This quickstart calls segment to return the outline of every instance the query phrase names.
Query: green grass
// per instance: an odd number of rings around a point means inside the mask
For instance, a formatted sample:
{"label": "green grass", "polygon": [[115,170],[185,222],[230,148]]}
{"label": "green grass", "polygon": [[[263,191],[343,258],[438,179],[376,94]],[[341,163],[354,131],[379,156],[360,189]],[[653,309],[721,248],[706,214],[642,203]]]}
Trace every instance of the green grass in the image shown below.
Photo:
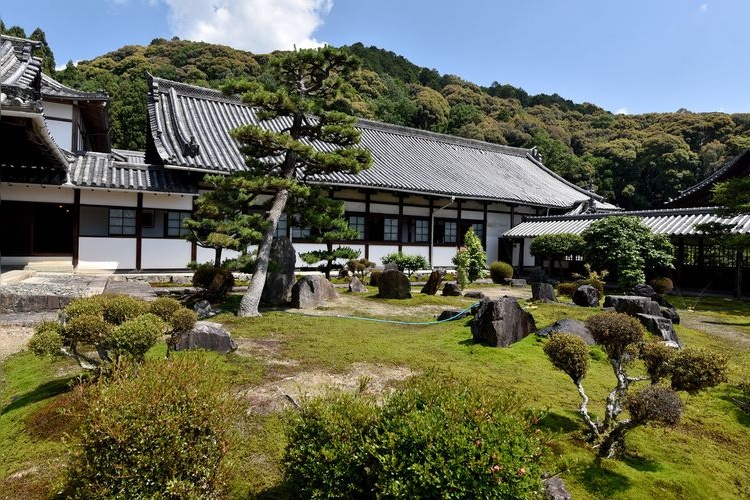
{"label": "green grass", "polygon": [[[238,392],[291,375],[309,371],[345,373],[354,362],[407,367],[421,373],[436,367],[453,373],[491,393],[511,392],[529,407],[545,412],[542,424],[551,437],[556,458],[550,467],[561,474],[574,498],[740,498],[750,496],[750,419],[731,402],[737,391],[732,385],[750,376],[750,350],[725,339],[679,326],[677,331],[686,346],[710,349],[730,358],[730,383],[694,396],[682,395],[687,407],[682,422],[674,429],[644,427],[628,435],[629,454],[621,460],[596,460],[595,453],[580,439],[583,426],[577,413],[578,394],[567,376],[553,368],[541,350],[544,341],[532,335],[508,348],[492,348],[472,343],[467,319],[430,326],[411,326],[268,310],[261,318],[237,318],[230,313],[238,304],[240,296],[233,296],[225,305],[227,312],[214,319],[224,323],[238,340],[278,340],[277,356],[298,362],[288,366],[271,366],[251,356],[214,356],[217,369],[232,377]],[[64,396],[69,377],[55,377],[56,371],[67,364],[36,358],[24,352],[5,361],[1,386],[0,443],[0,486],[19,487],[7,477],[32,465],[56,463],[55,471],[65,462],[65,446],[57,433],[41,439],[25,426],[35,414],[44,414],[46,404]],[[228,453],[232,498],[284,497],[280,462],[284,446],[283,415],[247,414],[238,419],[239,443]],[[363,316],[369,304],[399,308],[399,318],[414,320],[431,319],[425,307],[462,309],[474,302],[470,299],[420,295],[406,301],[383,301],[370,293],[358,295]],[[591,400],[589,407],[594,416],[603,414],[603,402],[614,381],[604,353],[597,347],[591,349],[591,367],[584,384]],[[718,322],[738,322],[750,316],[750,304],[722,299],[702,299],[699,313],[716,317]],[[597,311],[558,304],[524,304],[535,318],[538,329],[566,316],[583,319]],[[39,481],[21,492],[53,491],[60,478],[32,475]],[[148,356],[163,356],[164,348],[156,348]]]}

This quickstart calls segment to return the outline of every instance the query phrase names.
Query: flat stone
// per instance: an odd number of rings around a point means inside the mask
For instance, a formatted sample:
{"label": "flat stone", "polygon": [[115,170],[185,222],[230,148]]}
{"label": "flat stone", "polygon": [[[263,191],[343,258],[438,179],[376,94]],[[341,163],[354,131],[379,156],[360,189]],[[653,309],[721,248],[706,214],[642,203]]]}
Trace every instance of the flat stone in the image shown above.
{"label": "flat stone", "polygon": [[237,347],[229,332],[219,323],[199,321],[192,330],[181,335],[174,349],[176,350],[205,349],[225,354],[235,351]]}
{"label": "flat stone", "polygon": [[565,318],[555,322],[555,323],[536,332],[536,336],[545,337],[555,333],[567,333],[575,335],[581,338],[589,345],[594,345],[596,343],[591,333],[583,321],[569,318]]}
{"label": "flat stone", "polygon": [[658,303],[648,297],[636,296],[609,295],[605,296],[604,307],[614,307],[616,312],[628,314],[634,316],[637,314],[644,314],[658,316],[661,314],[660,307]]}
{"label": "flat stone", "polygon": [[442,296],[461,296],[462,293],[458,285],[454,283],[445,283],[442,292]]}
{"label": "flat stone", "polygon": [[468,311],[452,310],[443,310],[437,318],[437,321],[455,320],[464,318],[468,316]]}

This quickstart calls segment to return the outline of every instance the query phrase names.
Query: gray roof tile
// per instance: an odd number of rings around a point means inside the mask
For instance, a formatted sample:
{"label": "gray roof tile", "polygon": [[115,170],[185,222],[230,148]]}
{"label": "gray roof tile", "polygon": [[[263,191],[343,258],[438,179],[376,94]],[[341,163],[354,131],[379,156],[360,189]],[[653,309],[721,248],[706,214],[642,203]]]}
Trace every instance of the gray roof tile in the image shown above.
{"label": "gray roof tile", "polygon": [[[371,188],[421,194],[450,196],[552,207],[570,207],[589,198],[591,194],[556,175],[535,159],[530,150],[503,146],[360,119],[356,125],[361,134],[361,145],[372,151],[373,163],[371,168],[358,174],[336,174],[312,176],[308,181],[331,186]],[[214,90],[174,82],[153,77],[148,103],[151,138],[159,158],[167,167],[226,173],[246,170],[245,162],[236,142],[229,136],[229,131],[242,125],[259,123],[252,109],[236,98]],[[279,131],[287,122],[280,119],[262,123],[266,127]],[[197,156],[186,154],[192,138],[200,148]],[[325,150],[327,145],[315,144]]]}

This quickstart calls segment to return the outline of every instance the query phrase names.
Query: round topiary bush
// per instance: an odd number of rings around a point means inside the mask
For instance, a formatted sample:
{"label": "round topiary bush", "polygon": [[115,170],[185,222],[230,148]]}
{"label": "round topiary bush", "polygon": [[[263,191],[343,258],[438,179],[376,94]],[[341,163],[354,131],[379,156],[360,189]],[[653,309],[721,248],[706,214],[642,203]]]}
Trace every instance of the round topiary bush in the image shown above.
{"label": "round topiary bush", "polygon": [[369,277],[369,285],[372,286],[378,286],[378,280],[380,276],[383,272],[378,270],[372,270]]}
{"label": "round topiary bush", "polygon": [[578,287],[577,283],[571,282],[562,282],[557,285],[556,289],[558,295],[564,295],[570,297],[572,297]]}
{"label": "round topiary bush", "polygon": [[73,299],[63,310],[63,315],[67,321],[68,320],[84,315],[99,316],[103,318],[105,297],[101,295],[97,295],[88,297]]}
{"label": "round topiary bush", "polygon": [[625,402],[626,407],[630,413],[631,418],[634,422],[641,423],[649,422],[654,423],[660,423],[666,425],[674,425],[678,423],[683,412],[684,406],[677,393],[670,389],[659,385],[652,385],[642,390],[628,395]]}
{"label": "round topiary bush", "polygon": [[102,296],[104,303],[103,315],[105,320],[111,324],[118,325],[124,322],[145,314],[149,311],[149,304],[144,300],[128,295],[108,295]]}
{"label": "round topiary bush", "polygon": [[601,345],[610,358],[620,360],[628,347],[642,341],[645,334],[645,330],[641,323],[636,319],[626,314],[611,312],[601,312],[586,319],[585,324],[590,331],[597,344]]}
{"label": "round topiary bush", "polygon": [[151,313],[147,313],[126,321],[114,328],[112,332],[103,343],[105,348],[118,358],[128,358],[137,361],[142,361],[147,351],[156,344],[159,339],[165,332],[167,325],[157,316]]}
{"label": "round topiary bush", "polygon": [[589,349],[585,341],[576,335],[564,333],[554,333],[548,340],[543,349],[545,353],[555,367],[563,371],[577,384],[584,378],[588,369],[590,360]]}
{"label": "round topiary bush", "polygon": [[169,321],[174,312],[183,308],[182,304],[176,299],[169,297],[160,297],[150,302],[150,312],[154,314],[166,322],[170,322]]}
{"label": "round topiary bush", "polygon": [[673,282],[670,278],[666,277],[656,277],[651,280],[650,284],[654,290],[657,294],[662,295],[668,293],[673,290],[674,286]]}
{"label": "round topiary bush", "polygon": [[728,380],[727,358],[716,353],[698,349],[687,348],[679,352],[672,361],[671,374],[671,387],[675,390],[682,390],[692,393],[715,386]]}
{"label": "round topiary bush", "polygon": [[196,312],[185,308],[181,308],[177,310],[170,316],[169,321],[173,333],[182,333],[187,332],[193,329],[198,319],[198,316]]}
{"label": "round topiary bush", "polygon": [[99,316],[93,315],[80,315],[68,320],[62,330],[63,336],[67,342],[73,343],[96,344],[108,337],[114,327]]}
{"label": "round topiary bush", "polygon": [[64,345],[64,340],[62,334],[62,326],[59,322],[47,321],[43,321],[35,326],[33,335],[28,344],[30,350],[35,354],[41,356],[59,354]]}
{"label": "round topiary bush", "polygon": [[230,433],[238,411],[224,381],[208,360],[193,353],[186,353],[168,360],[147,361],[136,369],[122,369],[105,381],[101,380],[88,392],[87,403],[88,411],[80,432],[80,438],[69,471],[69,480],[65,497],[102,498],[216,498],[222,486],[221,468],[230,440]]}
{"label": "round topiary bush", "polygon": [[490,276],[493,282],[494,283],[499,284],[504,283],[504,279],[509,279],[513,277],[513,266],[505,262],[499,261],[494,261],[490,266]]}
{"label": "round topiary bush", "polygon": [[676,350],[662,342],[649,342],[642,345],[640,356],[644,363],[648,374],[652,383],[656,383],[670,374],[672,362],[676,354]]}

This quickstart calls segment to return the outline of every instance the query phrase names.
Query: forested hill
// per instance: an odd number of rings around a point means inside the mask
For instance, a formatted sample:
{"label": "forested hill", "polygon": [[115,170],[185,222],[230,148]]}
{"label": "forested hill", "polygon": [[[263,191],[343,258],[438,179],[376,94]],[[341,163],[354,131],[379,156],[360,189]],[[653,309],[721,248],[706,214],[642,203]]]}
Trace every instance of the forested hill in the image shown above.
{"label": "forested hill", "polygon": [[[611,201],[630,210],[655,207],[712,172],[741,151],[750,147],[750,114],[694,113],[685,110],[669,113],[634,115],[615,115],[589,103],[575,103],[556,95],[530,95],[513,85],[494,83],[488,87],[482,87],[452,75],[442,75],[434,70],[417,66],[397,54],[377,48],[354,44],[348,48],[362,60],[362,68],[351,82],[358,94],[352,101],[334,103],[337,107],[367,118],[514,146],[538,147],[546,165],[568,179],[584,187],[591,187]],[[272,84],[267,68],[267,57],[222,46],[190,41],[157,39],[147,46],[127,46],[91,60],[68,66],[54,75],[62,83],[83,90],[105,89],[112,99],[110,112],[113,144],[119,148],[140,149],[145,148],[147,72],[165,78],[202,86],[217,87],[228,78],[257,78]]]}

